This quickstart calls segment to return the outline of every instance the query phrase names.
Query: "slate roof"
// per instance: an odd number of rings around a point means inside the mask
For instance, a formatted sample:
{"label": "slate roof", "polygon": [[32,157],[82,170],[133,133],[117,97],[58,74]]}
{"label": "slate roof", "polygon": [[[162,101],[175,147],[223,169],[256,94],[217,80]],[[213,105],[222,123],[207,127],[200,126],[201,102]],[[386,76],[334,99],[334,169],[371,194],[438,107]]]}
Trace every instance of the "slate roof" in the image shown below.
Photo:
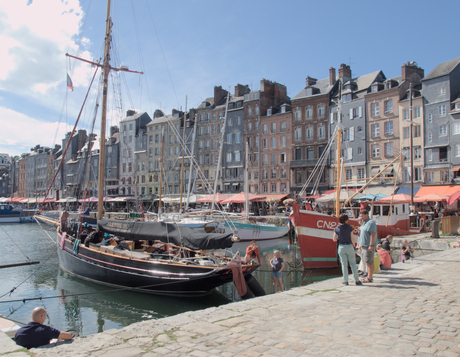
{"label": "slate roof", "polygon": [[323,95],[329,92],[329,91],[334,87],[329,84],[329,76],[328,78],[322,79],[317,81],[314,85],[308,86],[301,90],[301,92],[296,95],[293,99],[293,100],[307,97],[307,95],[306,94],[306,89],[309,88],[315,88],[319,89],[320,92],[312,95],[308,97],[312,97],[318,95]]}
{"label": "slate roof", "polygon": [[460,57],[440,64],[426,76],[421,80],[424,81],[435,78],[447,75],[451,73],[460,63]]}

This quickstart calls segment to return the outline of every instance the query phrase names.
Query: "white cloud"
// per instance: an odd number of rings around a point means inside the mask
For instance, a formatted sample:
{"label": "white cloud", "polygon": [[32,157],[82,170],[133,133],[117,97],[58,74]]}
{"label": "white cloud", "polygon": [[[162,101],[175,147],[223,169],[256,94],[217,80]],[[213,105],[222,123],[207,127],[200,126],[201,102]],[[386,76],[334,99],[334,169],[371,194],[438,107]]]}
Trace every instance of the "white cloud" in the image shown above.
{"label": "white cloud", "polygon": [[54,147],[54,144],[61,144],[67,130],[66,125],[62,123],[47,123],[27,116],[21,113],[16,112],[8,108],[0,107],[0,120],[3,133],[8,134],[0,136],[0,152],[8,153],[10,155],[19,155],[30,151],[30,149],[38,144],[49,147]]}
{"label": "white cloud", "polygon": [[[23,95],[28,95],[36,98],[48,93],[65,80],[65,53],[71,51],[75,53],[84,52],[75,41],[76,35],[78,35],[84,14],[80,7],[78,0],[47,0],[45,1],[32,1],[28,6],[26,1],[5,1],[0,3],[0,36],[2,65],[0,71],[0,89]],[[82,84],[81,73],[77,72],[78,76],[74,83],[76,85]],[[89,42],[86,38],[79,43],[86,47]],[[90,72],[90,67],[84,64],[83,68]],[[86,86],[88,79],[88,74],[84,75]],[[89,54],[85,52],[84,56],[88,58]]]}

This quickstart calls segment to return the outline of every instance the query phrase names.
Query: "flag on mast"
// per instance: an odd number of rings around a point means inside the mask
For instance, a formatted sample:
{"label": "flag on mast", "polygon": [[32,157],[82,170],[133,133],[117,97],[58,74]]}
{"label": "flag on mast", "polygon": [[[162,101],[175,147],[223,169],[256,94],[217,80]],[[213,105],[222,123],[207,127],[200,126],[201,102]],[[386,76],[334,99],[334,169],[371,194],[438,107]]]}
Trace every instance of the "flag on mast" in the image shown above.
{"label": "flag on mast", "polygon": [[71,89],[73,92],[73,84],[71,79],[69,75],[67,73],[67,88]]}

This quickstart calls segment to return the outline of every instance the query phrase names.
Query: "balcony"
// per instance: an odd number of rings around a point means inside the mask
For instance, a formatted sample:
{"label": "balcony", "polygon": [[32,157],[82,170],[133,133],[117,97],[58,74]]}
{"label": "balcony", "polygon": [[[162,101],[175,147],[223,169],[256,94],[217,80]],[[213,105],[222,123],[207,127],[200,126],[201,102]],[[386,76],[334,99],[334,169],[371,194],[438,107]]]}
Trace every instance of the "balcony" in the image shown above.
{"label": "balcony", "polygon": [[310,167],[314,167],[317,163],[318,160],[316,159],[309,159],[305,160],[292,160],[290,163],[290,168],[295,168]]}

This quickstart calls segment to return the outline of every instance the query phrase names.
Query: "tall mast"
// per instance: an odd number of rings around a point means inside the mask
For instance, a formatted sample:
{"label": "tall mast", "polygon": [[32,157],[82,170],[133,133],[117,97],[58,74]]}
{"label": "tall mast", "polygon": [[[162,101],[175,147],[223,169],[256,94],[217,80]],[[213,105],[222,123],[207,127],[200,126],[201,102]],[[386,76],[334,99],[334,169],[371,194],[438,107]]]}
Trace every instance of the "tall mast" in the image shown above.
{"label": "tall mast", "polygon": [[158,216],[158,220],[160,220],[161,211],[162,195],[162,183],[163,165],[163,161],[164,141],[164,131],[165,129],[163,125],[162,129],[161,144],[161,152],[160,165],[159,184],[159,199]]}
{"label": "tall mast", "polygon": [[181,171],[180,192],[180,199],[179,212],[181,215],[182,211],[182,200],[183,194],[184,166],[185,153],[186,139],[186,121],[187,101],[187,96],[186,99],[183,123],[183,135],[182,160]]}
{"label": "tall mast", "polygon": [[223,125],[221,131],[221,138],[219,154],[218,160],[218,164],[216,170],[214,186],[213,191],[213,198],[212,203],[211,210],[214,210],[215,204],[215,202],[218,178],[219,177],[220,169],[222,158],[223,147],[224,143],[225,133],[226,124],[228,111],[228,107],[230,92],[228,92],[226,105],[225,114]]}
{"label": "tall mast", "polygon": [[192,141],[191,150],[191,155],[189,161],[190,162],[189,177],[188,183],[187,194],[186,204],[185,211],[187,211],[189,204],[189,200],[191,188],[192,175],[193,169],[193,162],[192,158],[194,157],[195,139],[196,129],[197,125],[196,124],[196,115],[195,113],[194,121],[194,125],[192,137],[191,143]]}
{"label": "tall mast", "polygon": [[410,102],[409,100],[410,106],[409,110],[410,112],[410,194],[411,200],[410,202],[411,210],[414,210],[413,183],[413,176],[414,170],[413,163],[414,165],[413,159],[414,155],[413,154],[413,127],[412,96],[412,84],[411,82],[409,86],[409,90]]}
{"label": "tall mast", "polygon": [[342,89],[341,82],[339,82],[339,98],[337,118],[337,123],[338,127],[336,141],[336,191],[335,212],[337,218],[340,214],[340,204],[341,178],[341,154],[342,128],[342,121],[341,112],[342,100],[341,93]]}
{"label": "tall mast", "polygon": [[101,125],[99,159],[98,190],[98,213],[97,218],[100,219],[103,217],[103,205],[104,189],[105,167],[105,137],[106,123],[107,101],[108,77],[110,69],[110,52],[111,32],[112,22],[110,16],[110,8],[111,0],[108,0],[107,5],[106,28],[105,44],[104,49],[103,72],[103,87],[102,106]]}

